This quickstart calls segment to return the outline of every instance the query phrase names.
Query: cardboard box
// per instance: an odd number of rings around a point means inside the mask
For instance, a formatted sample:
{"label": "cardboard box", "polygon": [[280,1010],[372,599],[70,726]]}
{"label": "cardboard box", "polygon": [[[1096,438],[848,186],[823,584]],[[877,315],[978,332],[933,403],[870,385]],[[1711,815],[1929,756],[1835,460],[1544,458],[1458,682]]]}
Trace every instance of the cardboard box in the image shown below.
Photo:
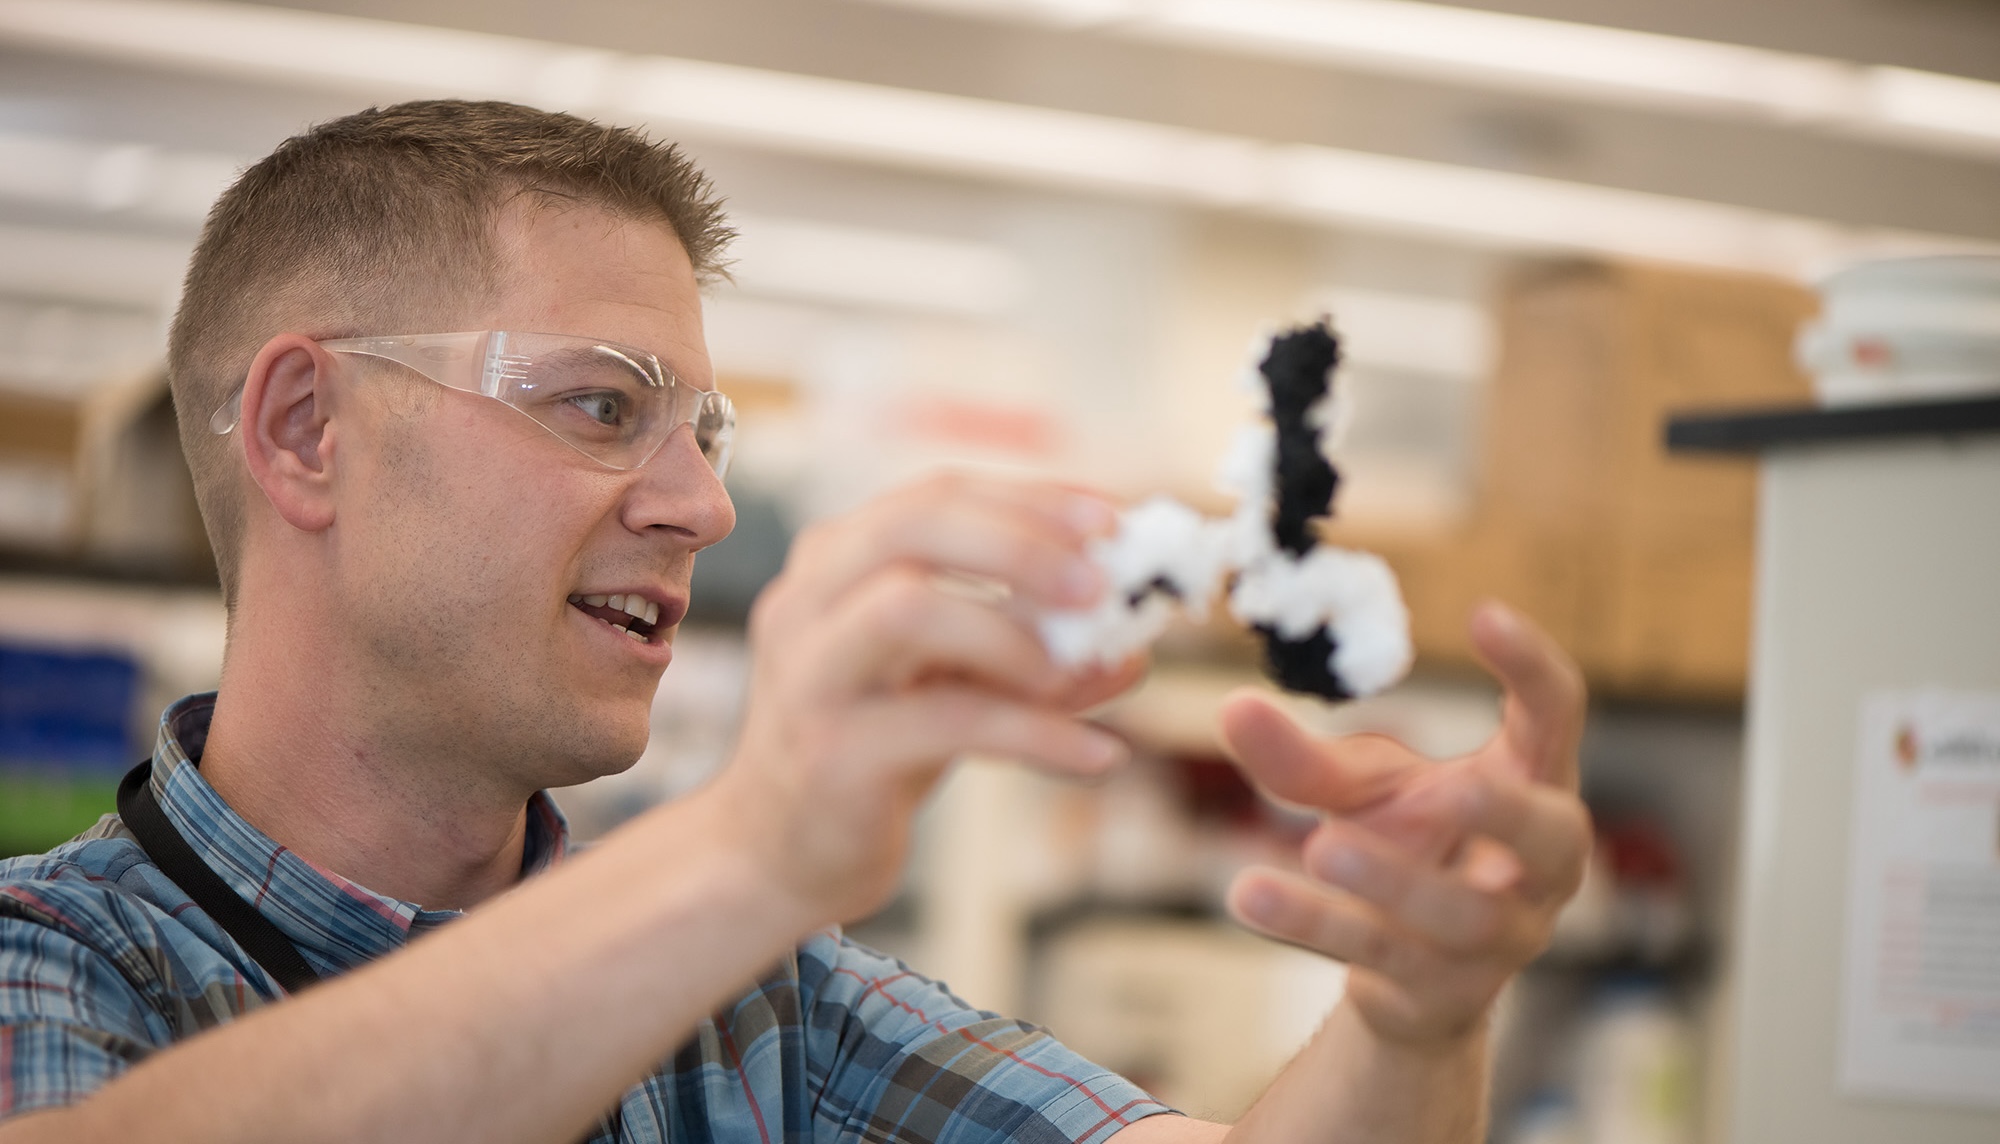
{"label": "cardboard box", "polygon": [[200,521],[163,374],[158,369],[107,382],[77,400],[0,389],[0,555],[15,565],[55,571],[70,566],[182,580],[212,576],[214,565]]}
{"label": "cardboard box", "polygon": [[1328,532],[1333,542],[1380,551],[1399,572],[1413,615],[1413,636],[1420,656],[1433,664],[1472,664],[1465,618],[1478,599],[1498,596],[1533,616],[1577,657],[1597,694],[1652,699],[1739,702],[1747,675],[1756,494],[1753,462],[1668,456],[1662,439],[1669,414],[1690,409],[1804,403],[1812,389],[1792,358],[1793,336],[1817,304],[1805,288],[1778,279],[1578,260],[1529,265],[1510,278],[1497,301],[1502,351],[1489,404],[1476,508],[1464,527],[1447,532],[1395,532],[1337,524]]}

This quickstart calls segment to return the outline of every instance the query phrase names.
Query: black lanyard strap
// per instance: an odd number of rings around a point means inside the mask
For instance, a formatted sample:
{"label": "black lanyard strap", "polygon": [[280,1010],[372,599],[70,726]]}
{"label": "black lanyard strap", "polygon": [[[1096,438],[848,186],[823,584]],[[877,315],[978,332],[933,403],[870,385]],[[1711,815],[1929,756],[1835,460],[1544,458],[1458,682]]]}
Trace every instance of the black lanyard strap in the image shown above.
{"label": "black lanyard strap", "polygon": [[118,789],[117,806],[122,820],[154,863],[289,993],[296,993],[321,979],[281,931],[238,894],[200,858],[166,816],[150,785],[151,760],[147,759],[127,773]]}

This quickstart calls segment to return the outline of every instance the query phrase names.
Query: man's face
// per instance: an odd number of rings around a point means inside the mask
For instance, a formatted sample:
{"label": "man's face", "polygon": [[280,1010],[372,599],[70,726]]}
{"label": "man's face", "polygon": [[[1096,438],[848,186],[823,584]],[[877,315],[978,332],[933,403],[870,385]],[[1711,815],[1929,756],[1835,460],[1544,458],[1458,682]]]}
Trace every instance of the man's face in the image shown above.
{"label": "man's face", "polygon": [[[694,552],[726,536],[735,521],[729,499],[684,427],[642,468],[618,472],[586,458],[514,408],[392,370],[358,370],[343,356],[342,370],[355,381],[345,403],[361,431],[336,441],[343,453],[334,540],[341,598],[377,731],[398,748],[473,767],[471,773],[531,788],[577,782],[631,764],[646,744],[651,700],[671,655],[672,629],[686,608]],[[685,252],[666,225],[626,220],[589,207],[512,207],[497,228],[505,275],[493,302],[460,327],[573,334],[649,349],[687,383],[711,386],[696,280]],[[584,597],[626,596],[629,611],[658,607],[658,629],[643,643],[603,618]],[[415,403],[391,387],[432,387]]]}

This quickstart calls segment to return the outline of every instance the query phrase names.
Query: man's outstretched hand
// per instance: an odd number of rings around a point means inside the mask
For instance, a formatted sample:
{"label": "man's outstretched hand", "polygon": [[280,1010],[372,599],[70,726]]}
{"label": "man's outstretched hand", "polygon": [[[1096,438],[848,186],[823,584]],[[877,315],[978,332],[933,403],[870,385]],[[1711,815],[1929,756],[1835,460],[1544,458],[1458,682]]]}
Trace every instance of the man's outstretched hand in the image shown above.
{"label": "man's outstretched hand", "polygon": [[1447,1047],[1478,1029],[1505,982],[1546,946],[1557,912],[1579,883],[1592,838],[1589,816],[1577,795],[1577,749],[1583,721],[1584,690],[1577,667],[1548,636],[1502,605],[1487,604],[1471,620],[1475,649],[1507,692],[1501,726],[1492,739],[1468,756],[1435,762],[1382,735],[1315,739],[1256,692],[1239,693],[1226,702],[1221,716],[1224,739],[1244,770],[1274,797],[1322,811],[1323,819],[1304,844],[1304,877],[1268,869],[1246,870],[1231,889],[1229,908],[1242,923],[1275,938],[1319,951],[1349,964],[1348,1001],[1377,1036],[1411,1048]]}

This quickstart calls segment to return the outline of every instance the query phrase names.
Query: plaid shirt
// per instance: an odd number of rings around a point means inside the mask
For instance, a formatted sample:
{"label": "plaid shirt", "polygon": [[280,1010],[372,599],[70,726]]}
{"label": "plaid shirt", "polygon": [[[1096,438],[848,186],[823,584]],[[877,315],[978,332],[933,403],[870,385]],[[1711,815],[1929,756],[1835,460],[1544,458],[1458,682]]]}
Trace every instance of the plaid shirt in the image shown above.
{"label": "plaid shirt", "polygon": [[[810,938],[752,991],[719,1009],[663,1067],[625,1094],[592,1141],[762,1144],[811,1140],[1100,1142],[1126,1124],[1166,1109],[1128,1082],[1079,1058],[1039,1028],[968,1008],[942,986],[829,931]],[[0,1117],[79,1101],[152,1052],[281,997],[278,984],[150,861],[115,814],[52,853],[0,862]],[[286,935],[321,976],[339,974],[402,947],[412,936],[461,916],[382,896],[315,866],[277,844],[230,810],[194,767],[205,741],[213,695],[184,698],[164,714],[151,779],[164,813],[212,869]],[[524,874],[562,859],[567,827],[551,800],[539,794],[530,802]]]}

